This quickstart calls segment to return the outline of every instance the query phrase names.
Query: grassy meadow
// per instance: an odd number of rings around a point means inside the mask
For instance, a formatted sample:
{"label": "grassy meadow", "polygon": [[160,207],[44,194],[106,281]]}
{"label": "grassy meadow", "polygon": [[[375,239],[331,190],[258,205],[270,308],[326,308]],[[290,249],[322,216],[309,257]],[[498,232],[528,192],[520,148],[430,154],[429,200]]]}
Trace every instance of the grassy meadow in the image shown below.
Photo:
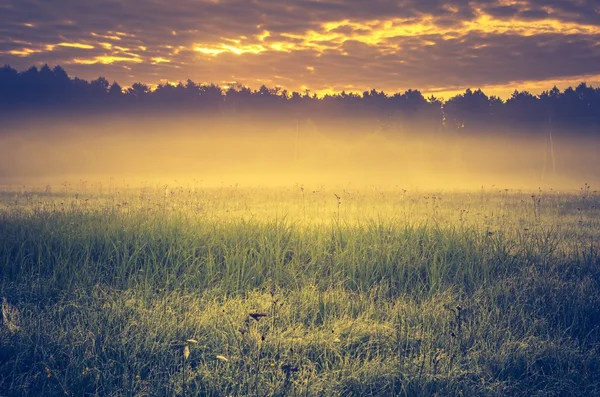
{"label": "grassy meadow", "polygon": [[493,186],[469,193],[408,191],[402,189],[305,187],[300,185],[283,188],[202,187],[198,184],[128,188],[124,185],[93,186],[82,183],[37,189],[3,189],[0,193],[0,296],[3,300],[0,328],[0,396],[210,396],[433,395],[600,395],[600,194],[587,185],[574,192],[507,190]]}

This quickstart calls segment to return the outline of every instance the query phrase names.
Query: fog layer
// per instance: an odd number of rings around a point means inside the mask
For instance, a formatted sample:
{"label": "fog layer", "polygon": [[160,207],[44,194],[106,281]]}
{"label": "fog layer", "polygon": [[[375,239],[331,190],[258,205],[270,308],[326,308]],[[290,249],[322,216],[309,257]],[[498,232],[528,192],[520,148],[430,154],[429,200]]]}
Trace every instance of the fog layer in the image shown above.
{"label": "fog layer", "polygon": [[91,184],[116,180],[132,187],[147,184],[186,184],[192,182],[206,186],[232,185],[249,186],[274,186],[299,184],[309,186],[331,185],[374,186],[385,188],[415,188],[443,190],[466,190],[486,187],[535,189],[539,187],[559,189],[577,189],[588,183],[594,187],[600,185],[600,136],[591,136],[575,138],[563,135],[514,133],[504,134],[486,132],[465,134],[459,132],[414,130],[409,134],[396,125],[386,126],[373,121],[317,122],[308,118],[272,120],[215,118],[208,120],[175,116],[163,117],[124,117],[24,122],[2,127],[0,134],[0,186],[39,186],[86,181]]}

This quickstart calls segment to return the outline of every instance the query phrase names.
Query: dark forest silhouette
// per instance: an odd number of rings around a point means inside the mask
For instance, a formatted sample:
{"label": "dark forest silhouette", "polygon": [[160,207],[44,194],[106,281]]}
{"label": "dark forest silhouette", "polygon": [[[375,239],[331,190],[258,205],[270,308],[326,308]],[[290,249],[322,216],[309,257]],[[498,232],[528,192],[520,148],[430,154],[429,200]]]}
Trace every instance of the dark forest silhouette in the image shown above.
{"label": "dark forest silhouette", "polygon": [[145,111],[154,113],[164,111],[177,111],[202,114],[239,116],[248,115],[276,115],[280,117],[310,117],[314,119],[346,119],[363,118],[373,121],[382,130],[403,133],[416,133],[417,127],[421,131],[451,131],[463,133],[517,132],[524,133],[546,132],[550,129],[573,135],[600,135],[600,89],[581,83],[575,88],[570,87],[562,91],[555,87],[536,96],[526,91],[515,91],[508,100],[487,95],[479,89],[474,91],[470,89],[445,101],[432,96],[426,99],[418,89],[390,95],[378,90],[365,91],[362,95],[344,92],[319,98],[308,91],[301,93],[263,86],[256,90],[237,84],[224,89],[215,84],[201,85],[189,80],[175,84],[161,84],[154,91],[140,82],[125,90],[116,82],[110,83],[104,76],[91,81],[70,77],[62,67],[36,67],[20,72],[7,65],[0,69],[0,112],[3,118],[19,117],[24,113],[68,115]]}

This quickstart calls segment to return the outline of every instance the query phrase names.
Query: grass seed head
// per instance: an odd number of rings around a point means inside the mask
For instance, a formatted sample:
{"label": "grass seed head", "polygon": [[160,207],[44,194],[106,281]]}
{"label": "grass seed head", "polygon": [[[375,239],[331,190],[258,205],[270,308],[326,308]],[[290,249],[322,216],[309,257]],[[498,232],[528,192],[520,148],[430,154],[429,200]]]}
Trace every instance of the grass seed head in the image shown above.
{"label": "grass seed head", "polygon": [[3,297],[1,307],[2,317],[4,325],[7,327],[11,334],[13,334],[20,330],[21,315],[18,309],[13,305],[9,303],[5,297]]}

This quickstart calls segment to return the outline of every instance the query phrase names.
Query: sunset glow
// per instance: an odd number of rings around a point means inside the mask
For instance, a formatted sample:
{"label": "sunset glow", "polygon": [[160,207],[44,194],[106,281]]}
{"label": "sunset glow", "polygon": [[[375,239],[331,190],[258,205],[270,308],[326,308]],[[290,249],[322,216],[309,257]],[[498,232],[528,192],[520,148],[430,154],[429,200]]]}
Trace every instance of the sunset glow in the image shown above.
{"label": "sunset glow", "polygon": [[[15,2],[8,10],[8,23],[1,26],[0,53],[3,62],[18,68],[47,63],[63,65],[73,74],[90,79],[102,75],[125,86],[138,82],[156,86],[161,78],[174,81],[196,80],[224,84],[233,80],[252,87],[267,81],[293,91],[307,86],[315,93],[339,92],[352,85],[357,93],[374,88],[391,93],[411,88],[427,93],[449,94],[469,87],[486,89],[487,94],[505,96],[516,88],[538,92],[546,81],[558,81],[568,85],[584,80],[591,84],[600,82],[598,66],[600,58],[600,24],[596,5],[573,1],[543,4],[532,1],[448,1],[438,6],[408,0],[400,6],[385,1],[348,5],[338,2],[279,4],[264,0],[252,5],[244,1],[199,3],[185,0],[171,6],[162,0],[140,9],[126,2],[119,3],[120,15],[109,10],[76,7],[64,12],[59,24],[49,23],[42,13],[47,7],[41,3],[39,13],[25,11],[25,6]],[[135,23],[121,17],[128,11],[139,16]],[[576,63],[570,54],[576,52],[581,60]],[[548,65],[540,69],[536,64]]]}

